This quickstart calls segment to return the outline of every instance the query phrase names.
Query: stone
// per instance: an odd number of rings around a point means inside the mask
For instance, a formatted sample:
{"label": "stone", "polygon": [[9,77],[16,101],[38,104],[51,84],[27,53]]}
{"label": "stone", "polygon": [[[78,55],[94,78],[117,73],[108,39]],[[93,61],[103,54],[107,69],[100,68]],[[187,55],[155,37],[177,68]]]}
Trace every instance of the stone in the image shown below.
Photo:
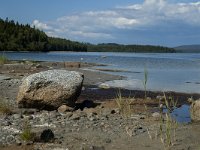
{"label": "stone", "polygon": [[57,109],[59,107],[64,104],[71,107],[74,107],[76,101],[81,92],[83,80],[84,78],[83,74],[79,73],[79,72],[63,70],[47,70],[49,71],[45,71],[38,73],[36,73],[22,79],[22,83],[20,87],[19,88],[17,99],[18,106],[21,108],[30,108],[45,109],[49,110],[53,109]]}
{"label": "stone", "polygon": [[153,114],[152,112],[152,116],[155,120],[159,120],[161,118],[161,114],[158,112],[154,112]]}
{"label": "stone", "polygon": [[20,114],[13,114],[13,119],[21,119],[22,117],[22,115]]}
{"label": "stone", "polygon": [[109,89],[111,87],[109,85],[105,83],[101,83],[99,86],[99,88],[104,89]]}
{"label": "stone", "polygon": [[70,118],[73,114],[72,112],[68,112],[64,114],[65,119],[66,118]]}
{"label": "stone", "polygon": [[192,121],[200,121],[200,98],[199,100],[193,101],[190,107],[190,109],[191,117]]}
{"label": "stone", "polygon": [[59,113],[62,114],[68,111],[73,111],[74,109],[73,108],[66,105],[63,105],[59,107],[58,110]]}
{"label": "stone", "polygon": [[95,113],[91,113],[87,114],[87,116],[88,120],[92,121],[96,121],[97,119],[97,114]]}
{"label": "stone", "polygon": [[44,130],[43,130],[40,136],[40,140],[43,142],[49,142],[53,140],[54,140],[54,134],[52,130],[50,129],[46,129]]}
{"label": "stone", "polygon": [[79,120],[80,119],[80,115],[78,114],[74,114],[69,118],[72,120]]}
{"label": "stone", "polygon": [[81,63],[79,62],[65,62],[64,65],[65,67],[74,68],[80,68],[81,67]]}

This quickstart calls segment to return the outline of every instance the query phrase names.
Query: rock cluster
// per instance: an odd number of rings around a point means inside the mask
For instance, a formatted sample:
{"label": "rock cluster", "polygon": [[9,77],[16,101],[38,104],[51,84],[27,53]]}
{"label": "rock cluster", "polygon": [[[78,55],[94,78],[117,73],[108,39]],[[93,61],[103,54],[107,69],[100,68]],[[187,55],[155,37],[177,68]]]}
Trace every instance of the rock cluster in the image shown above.
{"label": "rock cluster", "polygon": [[[81,111],[80,109],[73,112],[68,112],[60,113],[57,111],[47,111],[45,110],[39,111],[35,109],[22,109],[20,113],[18,113],[11,115],[0,116],[0,125],[2,130],[0,130],[0,145],[11,145],[15,144],[19,145],[30,144],[25,142],[19,137],[23,131],[23,122],[28,121],[31,127],[31,132],[35,133],[40,137],[38,141],[34,141],[36,147],[39,143],[44,142],[42,143],[49,142],[46,144],[53,142],[53,146],[56,148],[61,147],[76,149],[88,147],[98,147],[103,149],[104,145],[109,144],[113,141],[120,136],[127,137],[132,137],[146,133],[147,126],[144,125],[141,121],[141,115],[135,115],[129,118],[123,118],[118,112],[118,110],[105,108],[101,108],[100,106],[97,108],[86,108]],[[52,148],[54,147],[50,147],[46,149]],[[73,143],[77,142],[77,144]]]}

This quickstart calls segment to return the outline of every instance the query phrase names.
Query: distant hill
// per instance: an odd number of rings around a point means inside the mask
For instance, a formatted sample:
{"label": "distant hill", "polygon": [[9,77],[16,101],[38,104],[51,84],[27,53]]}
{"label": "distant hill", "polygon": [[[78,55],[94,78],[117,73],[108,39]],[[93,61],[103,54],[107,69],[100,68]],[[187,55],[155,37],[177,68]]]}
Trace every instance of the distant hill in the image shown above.
{"label": "distant hill", "polygon": [[0,19],[0,51],[40,51],[44,52],[51,51],[87,51],[87,45],[79,42],[76,42],[64,39],[51,37],[48,37],[45,32],[39,30],[27,24],[26,25],[20,24],[11,20],[5,19],[7,20]]}
{"label": "distant hill", "polygon": [[87,47],[88,52],[126,52],[143,53],[174,53],[176,52],[175,49],[167,47],[160,46],[148,45],[126,45],[114,43],[101,43],[96,45],[88,44]]}
{"label": "distant hill", "polygon": [[188,53],[200,53],[200,45],[183,45],[181,46],[180,46],[173,48],[177,51],[175,52],[180,52],[185,53],[183,52]]}

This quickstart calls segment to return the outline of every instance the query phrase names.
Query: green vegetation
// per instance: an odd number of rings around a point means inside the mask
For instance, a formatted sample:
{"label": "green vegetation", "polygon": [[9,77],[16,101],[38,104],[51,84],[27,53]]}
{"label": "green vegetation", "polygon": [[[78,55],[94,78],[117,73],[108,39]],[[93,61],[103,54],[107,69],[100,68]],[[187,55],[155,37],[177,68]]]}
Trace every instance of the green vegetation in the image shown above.
{"label": "green vegetation", "polygon": [[1,99],[0,102],[0,114],[11,114],[12,112],[12,106],[5,100]]}
{"label": "green vegetation", "polygon": [[28,142],[29,141],[33,141],[35,136],[36,135],[32,132],[31,131],[31,126],[29,122],[27,121],[29,120],[25,120],[23,126],[23,130],[20,136],[22,140]]}
{"label": "green vegetation", "polygon": [[152,53],[173,53],[176,51],[172,48],[164,47],[160,46],[144,45],[125,45],[113,43],[104,43],[102,44],[95,45],[89,44],[88,45],[88,52],[134,52],[141,53],[145,52]]}
{"label": "green vegetation", "polygon": [[[174,144],[176,140],[176,131],[178,127],[178,123],[172,118],[170,112],[171,114],[172,109],[175,109],[177,104],[177,101],[173,101],[175,100],[171,97],[168,98],[168,100],[166,96],[164,93],[165,106],[167,110],[167,112],[166,112],[164,117],[163,115],[163,109],[164,108],[160,107],[161,118],[160,116],[160,129],[159,134],[160,132],[160,137],[161,141],[164,146],[165,149],[167,150],[171,149]],[[162,106],[161,104],[160,106]]]}
{"label": "green vegetation", "polygon": [[148,72],[146,68],[144,70],[144,76],[143,85],[145,93],[145,101],[147,98],[147,86],[148,76]]}
{"label": "green vegetation", "polygon": [[0,65],[3,64],[5,64],[8,60],[5,56],[1,55],[0,56]]}
{"label": "green vegetation", "polygon": [[59,38],[48,37],[44,32],[34,28],[30,27],[30,25],[25,25],[19,24],[17,21],[16,24],[13,20],[9,21],[7,18],[4,22],[4,20],[0,19],[0,51],[44,51],[42,52],[51,51],[86,51],[88,47],[84,44],[63,39]]}
{"label": "green vegetation", "polygon": [[131,106],[132,102],[136,99],[132,98],[123,98],[121,94],[121,93],[120,89],[117,94],[117,97],[115,99],[116,102],[120,112],[123,117],[128,118],[131,116]]}

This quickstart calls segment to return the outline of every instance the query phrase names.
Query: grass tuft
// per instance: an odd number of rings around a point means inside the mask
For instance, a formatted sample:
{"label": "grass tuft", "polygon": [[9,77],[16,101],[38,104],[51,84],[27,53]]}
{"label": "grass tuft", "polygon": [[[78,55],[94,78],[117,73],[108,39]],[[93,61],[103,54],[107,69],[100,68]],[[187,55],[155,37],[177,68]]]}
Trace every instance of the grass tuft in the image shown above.
{"label": "grass tuft", "polygon": [[147,87],[148,75],[148,71],[145,67],[144,72],[144,77],[143,84],[145,95],[145,101],[147,98]]}
{"label": "grass tuft", "polygon": [[[177,102],[178,101],[174,101],[174,99],[170,97],[167,100],[166,94],[165,96],[165,92],[164,94],[165,104],[167,111],[165,114],[165,120],[163,115],[161,115],[160,122],[160,135],[161,141],[163,144],[165,148],[166,149],[170,150],[176,140],[176,131],[178,127],[178,125],[177,121],[176,121],[172,118],[170,112],[171,114],[172,109],[176,108]],[[160,108],[160,112],[162,113],[162,108]]]}
{"label": "grass tuft", "polygon": [[115,100],[122,116],[126,118],[130,117],[131,115],[131,105],[134,99],[135,98],[123,98],[121,94],[121,93],[120,89],[117,94],[117,96]]}
{"label": "grass tuft", "polygon": [[6,64],[4,63],[8,62],[7,56],[6,58],[4,55],[1,55],[0,58],[0,65],[2,64]]}
{"label": "grass tuft", "polygon": [[7,100],[0,100],[0,114],[11,114],[12,112],[12,106],[7,102],[5,101]]}
{"label": "grass tuft", "polygon": [[31,131],[31,126],[28,120],[25,120],[23,125],[23,129],[21,135],[20,136],[22,140],[27,142],[32,141],[34,141],[35,134]]}

